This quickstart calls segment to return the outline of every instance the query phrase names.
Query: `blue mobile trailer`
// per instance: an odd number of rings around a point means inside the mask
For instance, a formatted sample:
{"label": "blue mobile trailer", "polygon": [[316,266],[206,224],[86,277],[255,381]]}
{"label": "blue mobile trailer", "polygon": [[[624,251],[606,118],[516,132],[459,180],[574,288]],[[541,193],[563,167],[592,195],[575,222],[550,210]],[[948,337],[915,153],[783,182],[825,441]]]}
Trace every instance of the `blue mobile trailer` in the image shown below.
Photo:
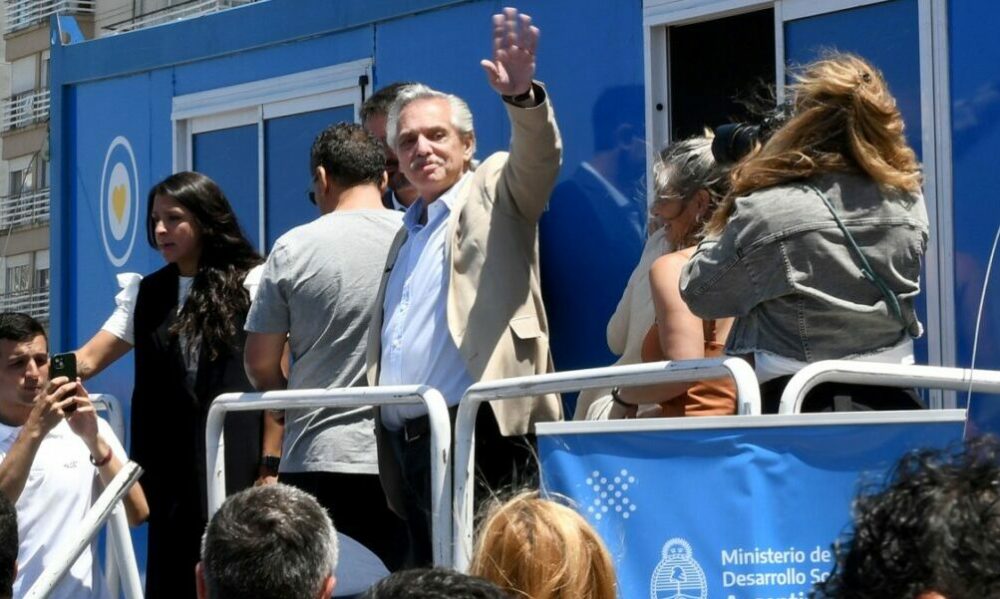
{"label": "blue mobile trailer", "polygon": [[[742,112],[730,97],[756,80],[784,82],[788,64],[806,62],[826,48],[855,51],[883,68],[906,116],[908,137],[926,165],[926,193],[933,231],[926,267],[923,319],[928,331],[919,348],[921,363],[968,366],[970,362],[977,308],[1000,210],[993,190],[1000,189],[1000,170],[993,165],[1000,152],[1000,40],[993,31],[1000,9],[992,0],[572,0],[527,0],[518,7],[533,15],[542,30],[538,77],[547,83],[563,134],[565,167],[541,226],[543,276],[555,363],[563,370],[611,363],[603,332],[642,246],[646,199],[645,180],[652,152],[667,141]],[[265,252],[279,234],[316,215],[304,195],[309,184],[308,149],[315,132],[330,122],[355,119],[363,97],[389,82],[418,80],[467,98],[475,116],[480,157],[504,147],[510,132],[501,106],[476,63],[489,54],[489,16],[503,4],[482,0],[270,0],[209,16],[87,42],[52,46],[52,349],[73,349],[93,334],[112,310],[118,272],[154,272],[163,262],[144,237],[145,194],[152,184],[174,171],[194,168],[217,178],[230,197],[250,238]],[[1000,370],[1000,301],[987,302],[976,365]],[[126,357],[88,386],[127,400],[131,394],[132,362]],[[164,425],[169,427],[169,406],[164,406]]]}
{"label": "blue mobile trailer", "polygon": [[[987,25],[1000,17],[1000,6],[987,0],[936,1],[928,0],[577,0],[572,2],[527,0],[522,6],[542,29],[538,77],[549,85],[566,146],[562,175],[540,228],[543,275],[555,362],[561,370],[611,363],[603,331],[642,247],[646,200],[645,180],[651,153],[668,141],[742,112],[731,96],[755,82],[784,82],[789,64],[804,62],[831,48],[861,53],[883,69],[907,119],[907,135],[925,163],[927,200],[933,231],[927,261],[922,311],[928,332],[918,349],[920,363],[967,366],[970,362],[978,302],[1000,209],[992,191],[1000,187],[994,161],[1000,149],[1000,43]],[[265,253],[279,234],[315,215],[306,200],[308,148],[314,133],[330,122],[355,119],[362,99],[383,84],[414,79],[467,98],[475,116],[480,157],[504,147],[509,131],[502,109],[476,63],[489,53],[489,16],[503,5],[496,1],[390,0],[271,0],[212,15],[97,40],[52,46],[52,336],[54,349],[74,348],[95,332],[112,309],[118,272],[150,273],[163,264],[144,238],[145,191],[172,171],[194,168],[217,178],[235,206],[247,234]],[[1000,301],[986,303],[977,366],[1000,369]],[[91,385],[125,399],[131,395],[131,362],[125,358]]]}

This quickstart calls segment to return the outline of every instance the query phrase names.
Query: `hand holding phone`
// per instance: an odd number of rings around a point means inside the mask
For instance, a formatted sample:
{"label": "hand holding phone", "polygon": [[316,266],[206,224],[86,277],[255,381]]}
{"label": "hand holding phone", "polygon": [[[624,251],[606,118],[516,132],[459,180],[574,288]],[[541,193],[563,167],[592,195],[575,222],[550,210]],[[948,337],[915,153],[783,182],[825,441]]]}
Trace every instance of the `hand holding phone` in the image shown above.
{"label": "hand holding phone", "polygon": [[[50,380],[53,380],[61,376],[67,377],[71,383],[77,380],[77,366],[75,352],[55,354],[51,359],[49,368]],[[63,412],[67,414],[72,414],[76,409],[76,401],[63,408]]]}

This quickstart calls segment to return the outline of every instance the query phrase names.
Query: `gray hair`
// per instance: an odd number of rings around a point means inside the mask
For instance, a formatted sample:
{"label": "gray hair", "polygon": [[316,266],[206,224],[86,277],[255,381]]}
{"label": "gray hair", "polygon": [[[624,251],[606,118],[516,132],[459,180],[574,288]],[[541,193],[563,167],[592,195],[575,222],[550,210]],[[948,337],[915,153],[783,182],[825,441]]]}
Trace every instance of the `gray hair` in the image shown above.
{"label": "gray hair", "polygon": [[661,151],[653,169],[653,179],[655,192],[654,205],[661,195],[669,191],[674,195],[685,201],[692,197],[698,190],[705,189],[712,198],[712,211],[728,192],[729,186],[729,171],[717,163],[711,151],[713,134],[706,130],[706,134],[671,143]]}
{"label": "gray hair", "polygon": [[312,496],[296,488],[281,484],[273,484],[244,490],[229,497],[210,521],[203,536],[201,553],[208,596],[212,599],[235,599],[243,597],[254,597],[260,599],[280,599],[290,597],[315,597],[337,564],[338,550],[336,535],[332,522],[326,512]]}
{"label": "gray hair", "polygon": [[444,99],[449,103],[451,110],[451,125],[464,137],[472,139],[472,150],[475,154],[475,141],[473,119],[471,111],[467,103],[456,95],[444,93],[433,89],[423,84],[418,83],[406,86],[399,90],[396,99],[391,106],[388,113],[386,126],[387,144],[396,151],[397,143],[399,117],[401,112],[409,104],[417,100],[430,99]]}

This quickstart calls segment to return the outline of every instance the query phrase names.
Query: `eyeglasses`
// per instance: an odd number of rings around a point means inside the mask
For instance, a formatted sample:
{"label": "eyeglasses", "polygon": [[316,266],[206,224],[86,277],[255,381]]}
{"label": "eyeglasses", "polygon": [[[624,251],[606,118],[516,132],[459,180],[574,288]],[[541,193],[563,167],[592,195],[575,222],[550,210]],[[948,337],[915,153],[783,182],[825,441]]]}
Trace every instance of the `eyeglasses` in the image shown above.
{"label": "eyeglasses", "polygon": [[307,197],[311,204],[316,205],[316,200],[314,188],[316,181],[316,177],[314,176],[308,189],[306,193]]}

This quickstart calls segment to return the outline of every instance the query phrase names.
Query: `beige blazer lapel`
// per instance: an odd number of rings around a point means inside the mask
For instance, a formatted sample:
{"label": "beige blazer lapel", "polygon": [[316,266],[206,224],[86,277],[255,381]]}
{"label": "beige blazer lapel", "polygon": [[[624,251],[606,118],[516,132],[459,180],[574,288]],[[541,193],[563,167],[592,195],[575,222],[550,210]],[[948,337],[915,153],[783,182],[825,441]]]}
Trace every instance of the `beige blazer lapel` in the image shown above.
{"label": "beige blazer lapel", "polygon": [[381,332],[384,316],[384,303],[389,277],[397,260],[400,249],[408,237],[408,231],[404,225],[398,232],[389,250],[387,259],[377,295],[371,313],[369,325],[367,346],[366,350],[367,378],[369,386],[374,386],[378,384],[381,355]]}

